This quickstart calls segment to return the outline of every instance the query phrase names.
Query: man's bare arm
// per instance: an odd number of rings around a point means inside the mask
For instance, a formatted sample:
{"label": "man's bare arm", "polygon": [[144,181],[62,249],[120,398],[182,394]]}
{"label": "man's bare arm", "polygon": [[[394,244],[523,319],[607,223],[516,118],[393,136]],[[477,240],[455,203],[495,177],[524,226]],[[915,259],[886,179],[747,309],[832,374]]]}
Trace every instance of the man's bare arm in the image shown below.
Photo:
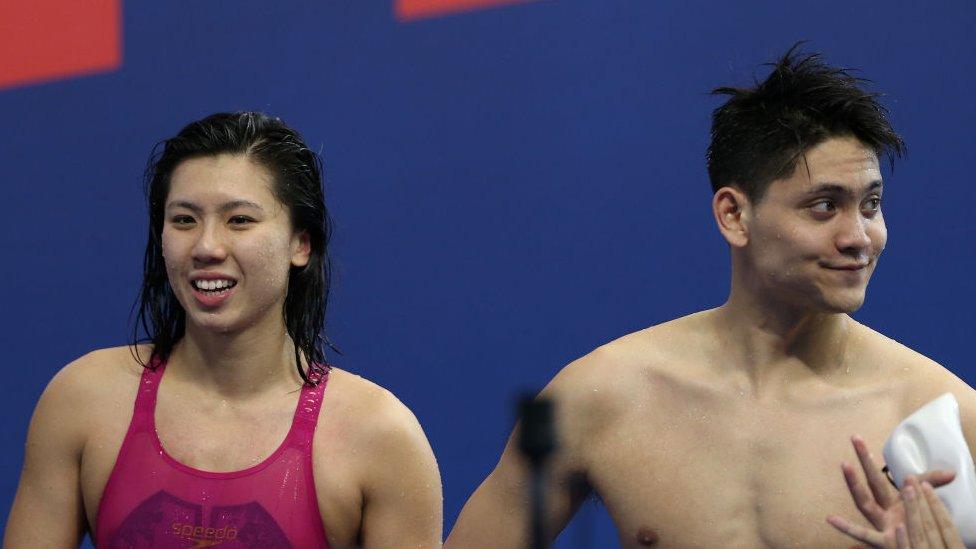
{"label": "man's bare arm", "polygon": [[[598,351],[564,368],[542,392],[539,397],[550,398],[555,406],[556,428],[559,446],[549,465],[546,487],[547,513],[546,519],[547,537],[552,541],[568,523],[590,491],[587,476],[588,471],[584,449],[588,445],[598,444],[597,438],[602,427],[611,424],[615,391],[605,383],[610,366],[605,353]],[[527,545],[530,533],[529,467],[518,448],[519,426],[515,427],[495,468],[477,489],[465,505],[445,544],[446,548],[521,548]]]}
{"label": "man's bare arm", "polygon": [[[482,483],[465,505],[444,546],[450,548],[521,548],[528,545],[530,524],[529,469],[518,449],[518,427],[507,444],[498,465]],[[546,519],[547,539],[552,540],[566,526],[587,493],[588,489],[581,474],[568,473],[566,466],[556,466],[550,469],[546,492],[547,514]]]}
{"label": "man's bare arm", "polygon": [[23,468],[19,485],[7,524],[3,547],[10,549],[43,547],[48,548],[77,547],[84,532],[85,519],[79,479],[81,455],[84,446],[83,415],[78,393],[73,386],[77,365],[68,366],[52,380],[40,398],[30,424]]}

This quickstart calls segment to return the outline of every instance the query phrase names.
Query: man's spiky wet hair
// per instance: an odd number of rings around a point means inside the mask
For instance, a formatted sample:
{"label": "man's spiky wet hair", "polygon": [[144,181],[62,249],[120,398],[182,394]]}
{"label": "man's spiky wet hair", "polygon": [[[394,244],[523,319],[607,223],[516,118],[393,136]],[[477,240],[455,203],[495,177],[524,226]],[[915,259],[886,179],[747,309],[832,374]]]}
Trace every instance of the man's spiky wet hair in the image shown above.
{"label": "man's spiky wet hair", "polygon": [[731,97],[713,112],[711,141],[707,154],[707,164],[713,192],[725,186],[737,186],[753,201],[760,200],[771,181],[790,176],[804,152],[831,137],[853,136],[891,162],[906,153],[905,143],[889,124],[887,111],[878,101],[881,94],[867,91],[861,88],[868,81],[851,75],[850,70],[828,66],[818,53],[800,55],[798,43],[776,62],[767,64],[773,69],[767,79],[751,88],[721,87],[712,90],[713,94]]}

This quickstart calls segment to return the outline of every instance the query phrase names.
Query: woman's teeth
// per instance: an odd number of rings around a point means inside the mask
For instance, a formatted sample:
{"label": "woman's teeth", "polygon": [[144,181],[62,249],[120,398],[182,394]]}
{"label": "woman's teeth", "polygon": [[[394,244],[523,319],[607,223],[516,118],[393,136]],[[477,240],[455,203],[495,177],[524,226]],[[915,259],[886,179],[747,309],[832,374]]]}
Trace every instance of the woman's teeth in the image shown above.
{"label": "woman's teeth", "polygon": [[194,280],[193,284],[196,289],[203,291],[213,292],[226,290],[236,285],[235,281],[223,279],[218,280]]}

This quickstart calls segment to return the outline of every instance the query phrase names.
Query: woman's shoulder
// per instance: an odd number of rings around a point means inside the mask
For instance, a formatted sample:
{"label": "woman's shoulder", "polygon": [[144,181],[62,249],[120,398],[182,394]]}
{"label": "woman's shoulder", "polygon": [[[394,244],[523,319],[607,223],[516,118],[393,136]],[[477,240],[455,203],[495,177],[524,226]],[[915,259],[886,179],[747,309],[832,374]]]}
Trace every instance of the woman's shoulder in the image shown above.
{"label": "woman's shoulder", "polygon": [[41,401],[46,404],[45,408],[58,412],[63,409],[71,411],[71,415],[80,419],[91,413],[98,413],[106,409],[115,409],[124,402],[131,402],[135,394],[143,368],[137,358],[136,351],[140,352],[144,360],[148,359],[149,347],[133,348],[126,346],[94,350],[70,362],[54,375],[42,394]]}
{"label": "woman's shoulder", "polygon": [[318,463],[328,464],[315,479],[324,487],[340,479],[343,486],[357,486],[366,493],[383,486],[396,486],[397,482],[390,479],[390,475],[407,478],[422,477],[439,486],[436,460],[423,429],[411,410],[390,391],[371,381],[347,371],[335,368],[330,373],[313,445],[313,455]]}
{"label": "woman's shoulder", "polygon": [[74,360],[63,367],[54,377],[48,387],[65,392],[81,392],[85,396],[95,396],[91,393],[113,392],[125,386],[136,386],[143,370],[140,360],[147,362],[152,348],[145,346],[132,347],[122,346],[94,350]]}
{"label": "woman's shoulder", "polygon": [[[315,484],[323,514],[347,526],[353,536],[364,520],[362,509],[367,508],[405,511],[397,506],[414,505],[425,513],[436,507],[437,513],[430,512],[440,523],[440,479],[435,457],[420,424],[406,405],[390,391],[369,380],[345,370],[334,368],[330,373],[313,445]],[[384,511],[372,511],[373,516],[379,516]]]}
{"label": "woman's shoulder", "polygon": [[330,373],[319,419],[319,426],[324,436],[316,438],[326,445],[340,432],[352,449],[389,455],[391,451],[395,453],[414,448],[428,447],[426,436],[413,412],[391,392],[378,384],[345,370],[333,368]]}
{"label": "woman's shoulder", "polygon": [[141,366],[129,352],[128,346],[92,351],[72,361],[55,374],[44,390],[35,409],[31,424],[32,436],[44,439],[52,437],[64,439],[69,446],[80,448],[87,439],[88,435],[108,422],[125,415],[118,412],[132,403],[138,387]]}
{"label": "woman's shoulder", "polygon": [[376,383],[349,371],[333,367],[330,372],[323,402],[323,412],[338,419],[345,418],[356,422],[366,428],[373,429],[386,429],[417,422],[412,412],[390,391]]}

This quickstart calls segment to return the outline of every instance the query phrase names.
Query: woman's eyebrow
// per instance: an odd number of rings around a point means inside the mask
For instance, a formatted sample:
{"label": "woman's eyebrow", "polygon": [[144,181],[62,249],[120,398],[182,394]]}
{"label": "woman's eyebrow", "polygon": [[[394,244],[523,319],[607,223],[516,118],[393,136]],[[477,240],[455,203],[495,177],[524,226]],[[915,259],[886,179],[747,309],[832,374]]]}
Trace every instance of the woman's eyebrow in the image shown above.
{"label": "woman's eyebrow", "polygon": [[[246,200],[233,200],[220,205],[218,210],[224,212],[242,207],[252,208],[263,212],[263,208],[259,204]],[[168,203],[166,209],[175,208],[184,208],[192,211],[196,213],[201,213],[203,208],[192,202],[181,200],[176,200]]]}
{"label": "woman's eyebrow", "polygon": [[242,207],[251,208],[263,211],[263,208],[259,204],[246,200],[236,200],[224,203],[218,209],[222,212]]}

